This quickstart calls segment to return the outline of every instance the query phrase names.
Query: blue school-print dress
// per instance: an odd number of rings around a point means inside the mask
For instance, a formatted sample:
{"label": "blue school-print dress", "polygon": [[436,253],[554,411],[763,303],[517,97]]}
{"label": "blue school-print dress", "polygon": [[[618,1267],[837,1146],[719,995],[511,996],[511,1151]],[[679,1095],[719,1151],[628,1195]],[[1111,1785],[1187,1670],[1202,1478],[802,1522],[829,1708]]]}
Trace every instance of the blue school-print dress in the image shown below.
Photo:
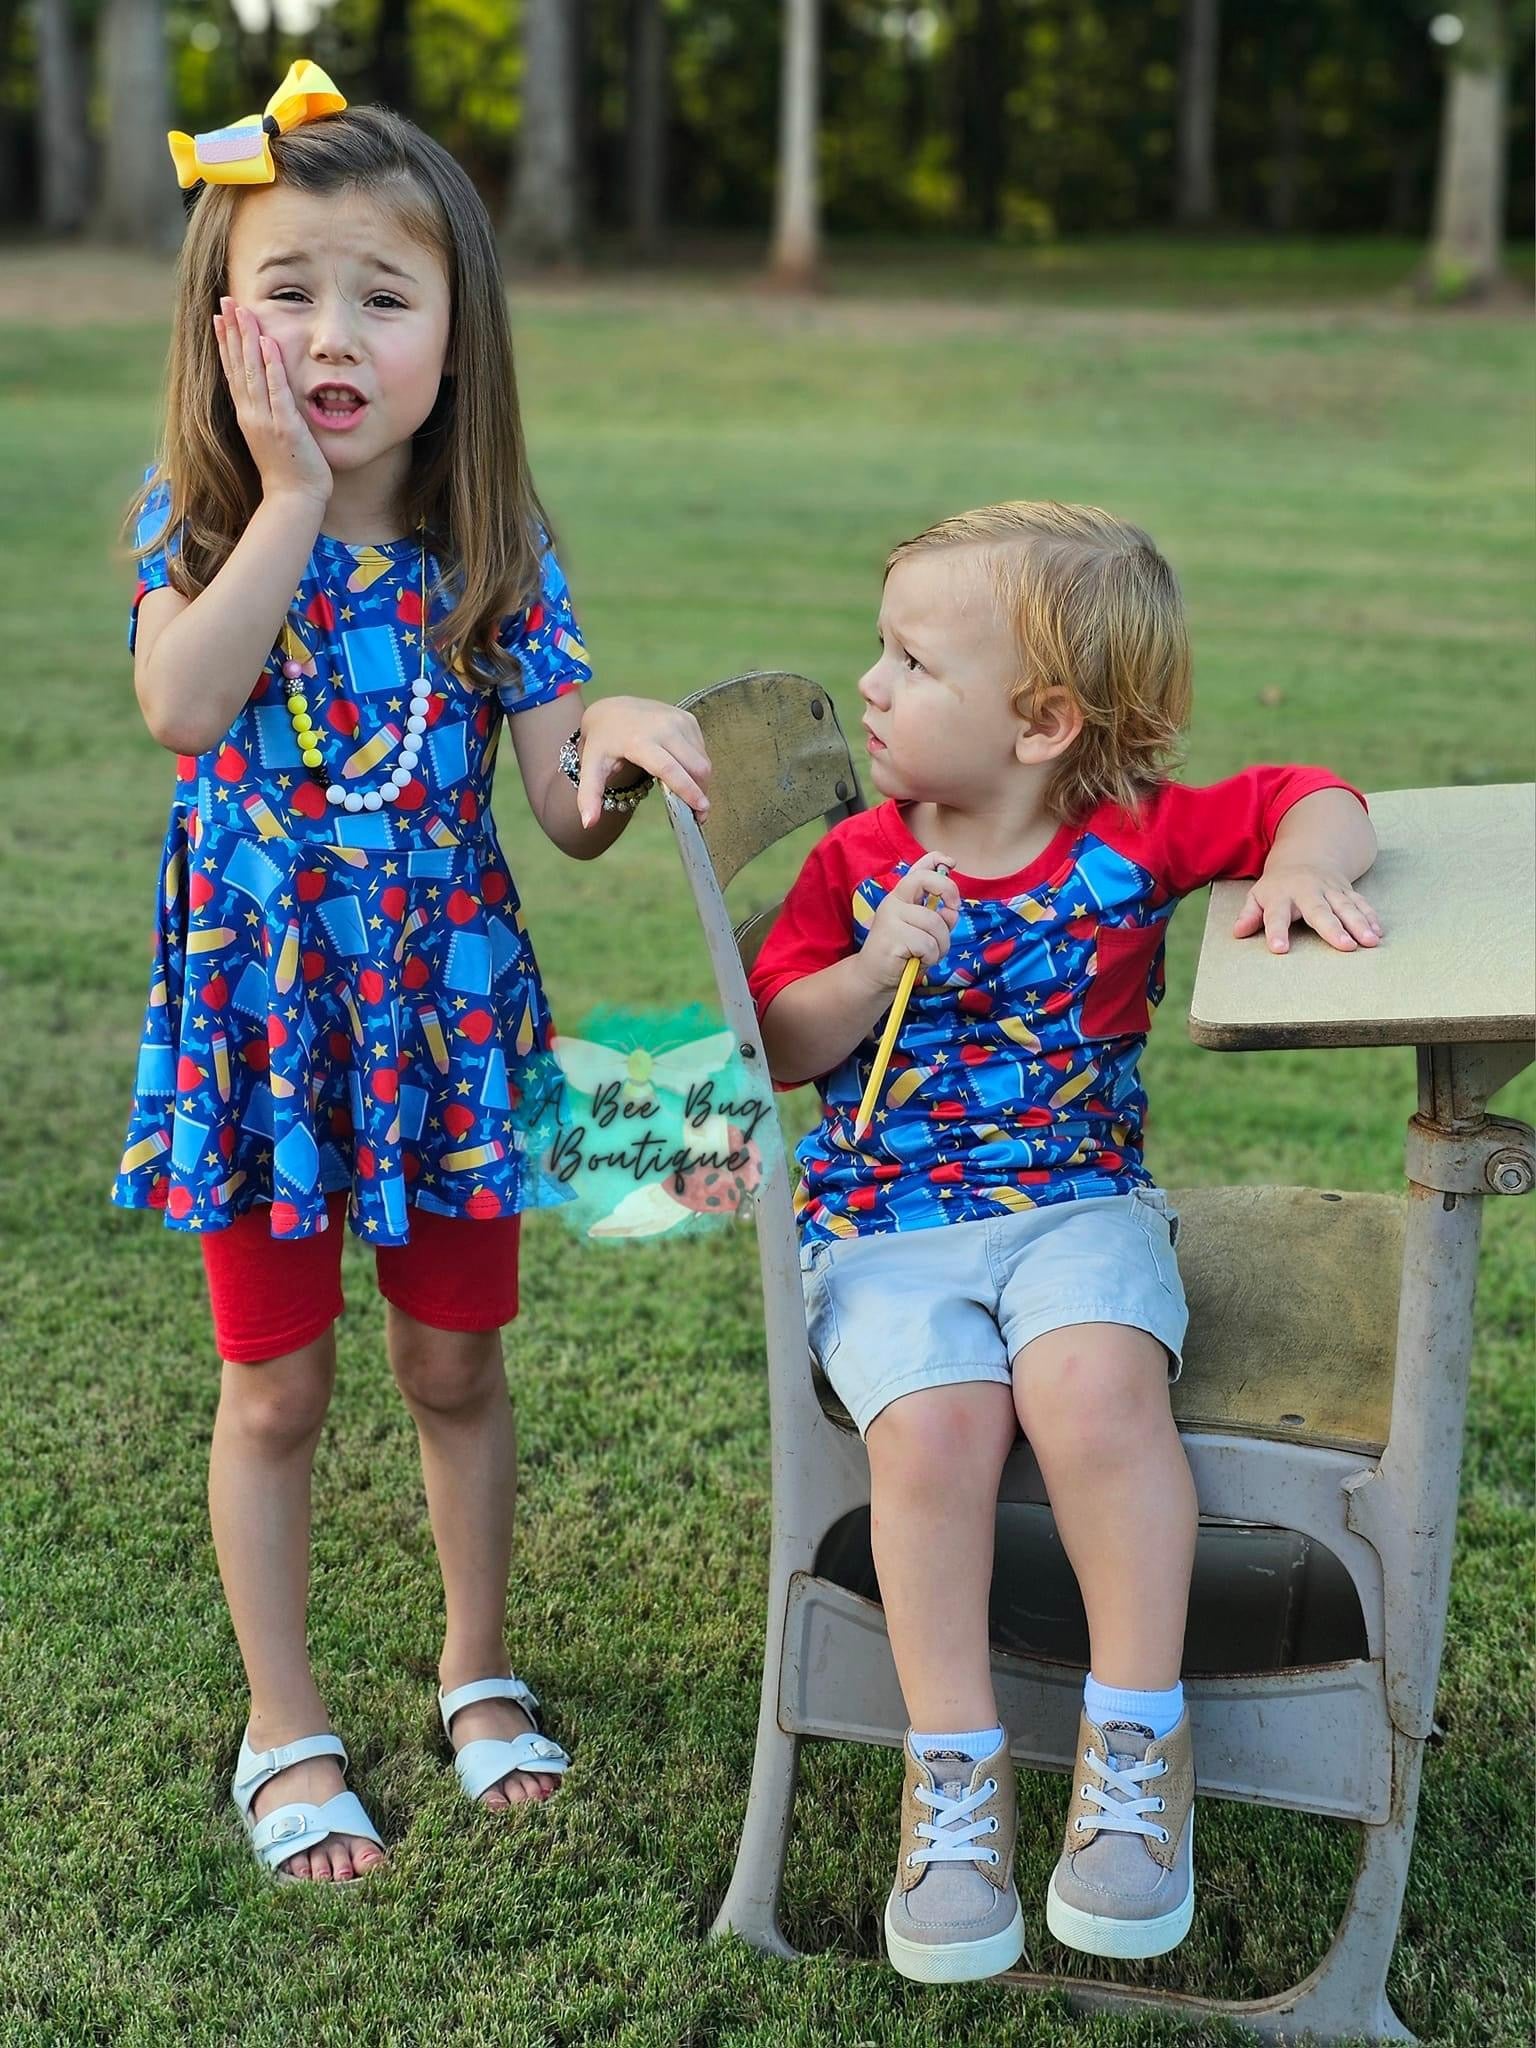
{"label": "blue school-print dress", "polygon": [[[558,1120],[561,1081],[550,1015],[519,901],[489,810],[502,719],[577,689],[591,674],[559,563],[546,550],[538,599],[504,623],[499,640],[520,659],[523,683],[476,691],[429,652],[426,687],[431,692],[419,757],[395,804],[354,812],[332,805],[302,761],[286,699],[294,688],[305,694],[334,780],[377,788],[400,744],[422,657],[419,543],[414,539],[357,548],[320,534],[261,679],[221,742],[199,757],[179,756],[157,888],[149,995],[125,1148],[111,1200],[121,1207],[159,1209],[170,1228],[216,1231],[256,1204],[269,1204],[273,1237],[305,1237],[327,1228],[326,1193],[347,1189],[351,1229],[374,1246],[408,1243],[412,1207],[450,1216],[493,1217],[573,1199],[541,1162]],[[133,650],[140,598],[169,583],[165,547],[142,555],[127,639]],[[163,481],[137,530],[141,545],[160,529],[170,497]],[[431,593],[437,564],[428,554],[427,587],[432,620],[452,610],[453,596]],[[302,663],[302,680],[284,681],[283,661]]]}

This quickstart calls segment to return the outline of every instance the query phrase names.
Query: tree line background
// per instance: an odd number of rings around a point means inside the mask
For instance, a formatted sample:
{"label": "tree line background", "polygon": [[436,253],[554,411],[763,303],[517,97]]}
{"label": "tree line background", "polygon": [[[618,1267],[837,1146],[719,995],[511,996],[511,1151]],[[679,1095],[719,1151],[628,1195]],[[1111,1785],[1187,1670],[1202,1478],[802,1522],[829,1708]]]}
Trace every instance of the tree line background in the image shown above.
{"label": "tree line background", "polygon": [[306,32],[285,34],[269,16],[252,28],[223,0],[0,0],[0,232],[177,246],[181,214],[164,139],[167,128],[209,129],[261,108],[295,55],[313,56],[351,99],[386,100],[436,134],[473,176],[511,246],[530,260],[566,261],[618,243],[650,257],[709,236],[775,231],[775,260],[785,275],[813,275],[823,229],[844,235],[971,238],[1000,243],[1183,227],[1263,234],[1447,236],[1471,208],[1485,247],[1442,248],[1440,296],[1484,288],[1498,269],[1497,244],[1533,229],[1532,0],[1463,0],[1453,15],[1434,0],[953,0],[925,7],[842,0],[331,0]]}

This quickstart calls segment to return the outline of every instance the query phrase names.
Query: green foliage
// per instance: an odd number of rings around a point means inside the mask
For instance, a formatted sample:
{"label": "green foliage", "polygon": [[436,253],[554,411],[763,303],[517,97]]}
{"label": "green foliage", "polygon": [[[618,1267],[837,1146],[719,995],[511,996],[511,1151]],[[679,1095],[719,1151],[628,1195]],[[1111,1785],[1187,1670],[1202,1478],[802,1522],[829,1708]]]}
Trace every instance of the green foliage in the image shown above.
{"label": "green foliage", "polygon": [[1461,302],[1468,296],[1472,286],[1471,274],[1465,266],[1447,258],[1433,260],[1429,282],[1429,296],[1434,304],[1451,305]]}
{"label": "green foliage", "polygon": [[[827,224],[835,233],[970,233],[1008,241],[1163,227],[1173,216],[1181,0],[942,0],[930,7],[888,7],[879,0],[823,0],[822,169]],[[1220,214],[1230,228],[1423,235],[1428,222],[1444,73],[1466,50],[1437,51],[1426,28],[1440,1],[1223,0],[1216,148]],[[674,229],[710,232],[763,228],[770,214],[778,127],[780,7],[769,0],[665,0],[669,60],[668,211]],[[415,115],[452,150],[499,210],[521,103],[521,0],[418,0],[409,17]],[[259,105],[293,55],[314,55],[353,98],[370,98],[379,0],[334,0],[303,38],[245,29],[226,0],[168,0],[166,23],[177,126],[209,129]],[[630,0],[585,0],[578,101],[582,183],[591,221],[599,230],[626,224]],[[0,0],[0,113],[28,123],[36,113],[30,11],[16,0]],[[1527,234],[1533,222],[1533,116],[1528,92],[1511,91],[1507,167],[1510,233]],[[1513,81],[1528,76],[1532,43],[1531,0],[1507,9],[1507,52]],[[83,43],[100,0],[79,0]]]}

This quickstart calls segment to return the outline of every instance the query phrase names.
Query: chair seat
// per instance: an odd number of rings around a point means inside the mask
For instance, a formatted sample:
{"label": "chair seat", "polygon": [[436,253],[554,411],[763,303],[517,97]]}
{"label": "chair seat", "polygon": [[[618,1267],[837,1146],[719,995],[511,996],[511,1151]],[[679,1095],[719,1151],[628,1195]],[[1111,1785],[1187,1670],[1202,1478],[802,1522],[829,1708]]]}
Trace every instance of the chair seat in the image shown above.
{"label": "chair seat", "polygon": [[[1233,1186],[1168,1190],[1179,1217],[1177,1253],[1191,1314],[1182,1374],[1172,1391],[1173,1413],[1181,1428],[1378,1453],[1386,1442],[1390,1416],[1405,1202],[1402,1196],[1282,1187]],[[852,1420],[813,1360],[812,1369],[819,1401],[830,1419],[851,1430]]]}

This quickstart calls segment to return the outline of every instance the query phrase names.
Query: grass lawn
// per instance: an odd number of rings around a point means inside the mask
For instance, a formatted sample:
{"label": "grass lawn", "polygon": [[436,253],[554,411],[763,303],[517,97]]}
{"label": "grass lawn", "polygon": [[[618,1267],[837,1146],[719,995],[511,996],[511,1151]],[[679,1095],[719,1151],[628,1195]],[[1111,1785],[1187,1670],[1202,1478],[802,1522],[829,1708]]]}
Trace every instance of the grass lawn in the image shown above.
{"label": "grass lawn", "polygon": [[[758,1698],[769,1479],[756,1262],[751,1233],[624,1250],[581,1246],[550,1212],[528,1220],[522,1317],[507,1333],[524,1459],[512,1650],[578,1760],[567,1792],[509,1826],[464,1807],[444,1766],[433,1701],[440,1596],[410,1422],[389,1381],[370,1259],[349,1242],[337,1396],[317,1463],[311,1639],[321,1686],[395,1866],[360,1897],[268,1886],[250,1858],[227,1789],[247,1703],[206,1525],[205,1461],[218,1377],[193,1241],[108,1206],[134,1062],[170,765],[140,725],[124,638],[132,575],[110,538],[153,439],[167,279],[118,297],[124,260],[48,259],[77,312],[45,326],[0,256],[0,544],[7,567],[10,782],[0,821],[7,907],[0,1110],[8,1126],[0,1425],[11,1475],[0,1498],[0,2044],[586,2044],[1056,2043],[1069,2037],[1066,2007],[993,1988],[918,1990],[878,1960],[900,1767],[889,1753],[809,1745],[786,1884],[786,1929],[813,1957],[795,1968],[699,1939],[727,1882],[745,1797]],[[1189,311],[1144,260],[1122,286],[1000,295],[987,275],[916,306],[882,283],[806,306],[747,292],[638,290],[620,281],[514,294],[524,406],[602,689],[674,698],[747,667],[793,667],[826,682],[851,722],[887,547],[940,513],[1001,496],[1096,500],[1149,526],[1184,578],[1198,653],[1190,774],[1208,781],[1251,760],[1327,760],[1369,789],[1529,778],[1531,344],[1520,316],[1443,317],[1340,293],[1337,262]],[[1489,1202],[1449,1637],[1391,1996],[1422,2039],[1467,2045],[1524,2041],[1531,2030],[1531,1427],[1527,1209]],[[1395,1188],[1413,1095],[1410,1052],[1209,1055],[1183,1032],[1202,907],[1175,921],[1167,998],[1146,1062],[1157,1178]],[[497,808],[558,1022],[571,1031],[598,1001],[660,1009],[713,994],[660,802],[597,864],[568,863],[535,835],[510,764]],[[1145,1978],[1241,1996],[1282,1989],[1318,1959],[1350,1884],[1353,1840],[1343,1827],[1214,1802],[1202,1808],[1200,1895],[1191,1939]],[[1060,1778],[1023,1780],[1020,1877],[1033,1965],[1061,1967],[1041,1910],[1066,1792]],[[1148,2017],[1078,2022],[1072,2039],[1118,2045],[1227,2038]],[[740,885],[744,903],[788,882],[800,842]],[[1536,1115],[1529,1074],[1498,1105]],[[791,1138],[811,1112],[803,1094],[784,1104]]]}

